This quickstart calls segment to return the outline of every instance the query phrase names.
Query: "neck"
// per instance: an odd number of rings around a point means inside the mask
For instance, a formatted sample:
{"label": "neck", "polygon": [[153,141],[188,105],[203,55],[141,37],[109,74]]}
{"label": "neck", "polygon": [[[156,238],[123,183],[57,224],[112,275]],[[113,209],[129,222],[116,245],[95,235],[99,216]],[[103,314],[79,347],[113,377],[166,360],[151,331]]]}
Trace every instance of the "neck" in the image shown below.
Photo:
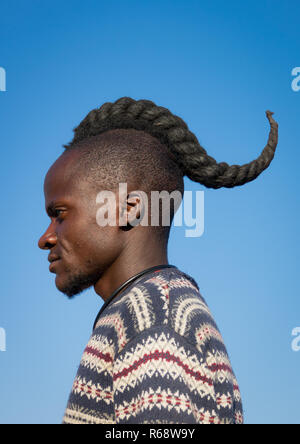
{"label": "neck", "polygon": [[157,242],[155,246],[153,242],[142,242],[138,243],[139,247],[137,249],[137,245],[130,244],[128,248],[124,249],[115,261],[103,274],[94,287],[96,293],[105,301],[109,298],[112,293],[123,283],[133,276],[146,269],[154,266],[163,265],[168,265],[167,247]]}

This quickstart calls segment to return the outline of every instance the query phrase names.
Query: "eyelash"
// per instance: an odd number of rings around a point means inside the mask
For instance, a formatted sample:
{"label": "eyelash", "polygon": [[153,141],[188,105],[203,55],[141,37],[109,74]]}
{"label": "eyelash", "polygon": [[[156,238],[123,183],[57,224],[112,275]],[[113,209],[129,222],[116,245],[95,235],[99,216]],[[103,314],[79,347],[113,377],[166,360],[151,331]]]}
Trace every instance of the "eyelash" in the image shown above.
{"label": "eyelash", "polygon": [[54,211],[54,216],[59,222],[63,220],[59,215],[58,217],[58,213],[63,213],[64,211],[65,210],[57,209],[55,210]]}

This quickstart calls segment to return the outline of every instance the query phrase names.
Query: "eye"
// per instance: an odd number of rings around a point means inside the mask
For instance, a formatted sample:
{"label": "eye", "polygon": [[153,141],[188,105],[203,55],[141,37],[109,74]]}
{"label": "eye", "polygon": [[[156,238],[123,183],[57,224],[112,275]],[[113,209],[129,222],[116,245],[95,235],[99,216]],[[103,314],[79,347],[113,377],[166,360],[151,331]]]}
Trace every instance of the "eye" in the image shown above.
{"label": "eye", "polygon": [[62,214],[63,212],[64,214],[64,210],[59,209],[55,209],[53,215],[53,217],[57,219],[58,221],[62,221],[63,220],[61,216]]}

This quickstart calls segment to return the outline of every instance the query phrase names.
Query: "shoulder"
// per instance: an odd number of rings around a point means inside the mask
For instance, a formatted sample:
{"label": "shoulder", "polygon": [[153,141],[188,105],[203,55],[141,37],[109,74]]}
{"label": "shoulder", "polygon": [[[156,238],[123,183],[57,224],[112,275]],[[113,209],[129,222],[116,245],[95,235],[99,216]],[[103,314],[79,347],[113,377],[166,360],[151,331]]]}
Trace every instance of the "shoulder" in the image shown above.
{"label": "shoulder", "polygon": [[167,326],[177,334],[201,351],[207,342],[222,342],[220,334],[207,305],[199,290],[198,284],[192,277],[178,269],[170,269],[161,270],[143,278],[127,290],[108,307],[98,322],[95,331],[113,338],[117,354],[129,342],[139,334],[154,327],[162,328]]}
{"label": "shoulder", "polygon": [[194,279],[176,268],[169,268],[160,270],[151,274],[150,276],[146,276],[122,295],[120,299],[115,302],[111,308],[113,311],[118,310],[124,319],[126,319],[128,329],[133,328],[132,333],[140,333],[145,330],[157,326],[170,324],[170,317],[177,299],[180,297],[188,294],[196,300],[200,295],[198,286]]}
{"label": "shoulder", "polygon": [[169,283],[170,293],[170,323],[175,332],[186,339],[189,343],[193,345],[201,352],[205,349],[210,348],[226,351],[220,332],[216,324],[210,309],[200,291],[198,285],[194,279],[184,272],[180,272],[173,275]]}

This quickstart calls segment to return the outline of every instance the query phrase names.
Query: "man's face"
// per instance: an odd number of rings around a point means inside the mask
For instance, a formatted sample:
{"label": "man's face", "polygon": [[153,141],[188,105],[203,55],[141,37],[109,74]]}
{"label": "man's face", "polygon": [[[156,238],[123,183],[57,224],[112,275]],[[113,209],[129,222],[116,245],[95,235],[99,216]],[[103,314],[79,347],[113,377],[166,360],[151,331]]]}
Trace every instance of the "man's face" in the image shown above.
{"label": "man's face", "polygon": [[87,180],[73,180],[76,176],[76,160],[79,153],[73,151],[59,158],[50,169],[46,176],[44,187],[46,211],[51,219],[50,225],[39,241],[39,248],[49,250],[50,271],[56,274],[56,286],[62,292],[71,297],[89,287],[94,286],[101,277],[106,269],[111,265],[121,252],[121,247],[117,227],[100,227],[96,220],[96,198],[97,192]]}

